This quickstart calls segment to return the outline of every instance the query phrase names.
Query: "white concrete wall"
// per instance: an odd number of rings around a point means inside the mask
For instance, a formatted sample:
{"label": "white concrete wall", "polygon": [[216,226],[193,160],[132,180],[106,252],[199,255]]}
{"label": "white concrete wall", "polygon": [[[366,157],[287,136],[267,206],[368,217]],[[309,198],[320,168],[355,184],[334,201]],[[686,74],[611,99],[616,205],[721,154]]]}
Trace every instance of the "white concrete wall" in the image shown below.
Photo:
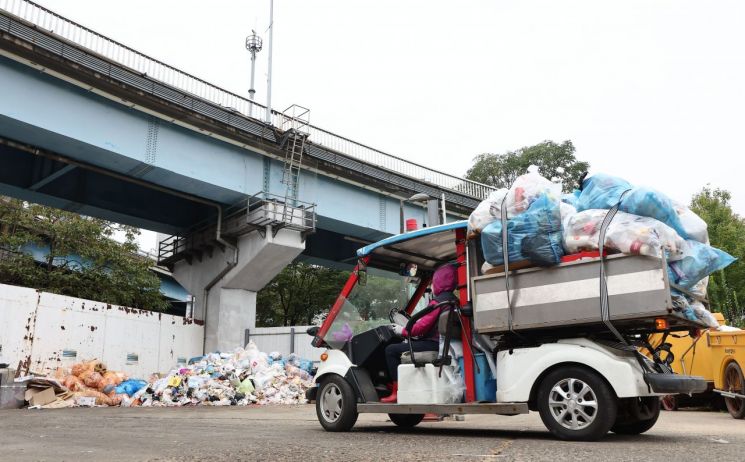
{"label": "white concrete wall", "polygon": [[[291,327],[268,327],[264,328],[254,328],[249,330],[249,340],[254,341],[260,350],[269,353],[277,351],[286,356],[291,353],[290,349]],[[294,326],[295,331],[294,352],[302,358],[314,361],[320,361],[320,354],[327,349],[324,348],[315,348],[311,345],[312,337],[305,333],[309,326]]]}
{"label": "white concrete wall", "polygon": [[[21,362],[28,362],[32,372],[50,372],[60,366],[67,366],[82,360],[97,358],[103,361],[109,369],[124,371],[133,377],[145,378],[153,372],[166,372],[175,366],[180,358],[188,359],[202,354],[204,328],[200,325],[185,322],[185,318],[48,293],[28,288],[0,284],[0,362],[6,362],[15,367]],[[78,354],[75,358],[63,357],[63,350],[72,350]],[[137,361],[128,360],[128,355],[137,355]]]}

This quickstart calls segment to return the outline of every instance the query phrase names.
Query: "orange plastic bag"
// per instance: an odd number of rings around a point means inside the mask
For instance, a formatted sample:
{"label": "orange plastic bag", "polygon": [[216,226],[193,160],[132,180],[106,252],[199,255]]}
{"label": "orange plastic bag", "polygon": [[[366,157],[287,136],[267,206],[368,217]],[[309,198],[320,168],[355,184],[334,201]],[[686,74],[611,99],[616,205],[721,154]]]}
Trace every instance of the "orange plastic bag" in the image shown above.
{"label": "orange plastic bag", "polygon": [[83,381],[86,386],[97,389],[100,387],[101,381],[104,379],[100,373],[93,371],[88,371],[83,373],[80,377]]}
{"label": "orange plastic bag", "polygon": [[99,389],[104,390],[108,385],[115,386],[120,384],[123,380],[122,375],[124,374],[111,371],[109,371],[104,374],[102,379],[100,383]]}
{"label": "orange plastic bag", "polygon": [[63,385],[69,390],[74,392],[82,390],[85,387],[81,379],[73,375],[68,375],[64,380]]}

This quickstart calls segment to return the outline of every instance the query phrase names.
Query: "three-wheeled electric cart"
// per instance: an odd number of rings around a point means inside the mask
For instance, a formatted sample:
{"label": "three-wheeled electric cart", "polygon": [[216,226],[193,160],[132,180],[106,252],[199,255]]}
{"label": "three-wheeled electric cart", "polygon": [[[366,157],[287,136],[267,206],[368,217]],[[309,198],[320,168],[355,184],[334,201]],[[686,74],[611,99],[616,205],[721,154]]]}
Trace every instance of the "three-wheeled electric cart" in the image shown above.
{"label": "three-wheeled electric cart", "polygon": [[[497,268],[488,274],[482,272],[483,255],[478,239],[466,239],[466,222],[455,222],[394,236],[358,249],[358,262],[321,327],[309,329],[315,347],[325,347],[315,379],[317,386],[308,391],[307,398],[315,400],[318,420],[327,431],[347,431],[354,426],[359,413],[387,413],[394,424],[406,427],[417,425],[425,413],[514,415],[537,410],[547,428],[560,439],[594,441],[610,431],[623,434],[640,434],[653,427],[659,415],[659,395],[702,391],[707,386],[702,378],[674,374],[652,351],[647,358],[638,350],[651,347],[646,338],[653,333],[688,330],[703,327],[673,310],[665,258],[601,254],[570,257],[555,267]],[[398,368],[398,403],[382,404],[380,398],[389,394],[390,379],[384,356],[386,346],[403,340],[395,336],[391,323],[406,323],[410,331],[416,321],[434,309],[439,310],[440,351],[433,354],[410,352]],[[426,292],[435,269],[447,262],[458,266],[457,302],[428,305]]]}

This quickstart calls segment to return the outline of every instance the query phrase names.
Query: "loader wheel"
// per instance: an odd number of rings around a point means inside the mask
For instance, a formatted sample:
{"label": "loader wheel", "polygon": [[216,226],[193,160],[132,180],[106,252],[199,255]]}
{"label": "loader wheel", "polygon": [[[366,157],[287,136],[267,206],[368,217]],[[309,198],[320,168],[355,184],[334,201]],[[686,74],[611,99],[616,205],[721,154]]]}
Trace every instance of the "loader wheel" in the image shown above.
{"label": "loader wheel", "polygon": [[[741,368],[734,360],[727,365],[724,374],[724,390],[732,393],[745,394],[745,379]],[[741,398],[731,398],[725,397],[725,403],[728,410],[732,417],[736,419],[741,419],[745,417],[745,399]]]}
{"label": "loader wheel", "polygon": [[550,372],[541,382],[537,391],[537,405],[542,421],[552,434],[563,440],[584,441],[594,441],[606,434],[616,420],[618,403],[614,393],[606,383],[596,372],[575,366],[567,366]]}
{"label": "loader wheel", "polygon": [[332,374],[322,380],[316,400],[316,406],[317,418],[325,430],[335,432],[345,432],[351,429],[354,425],[358,417],[355,394],[349,383],[339,375]]}
{"label": "loader wheel", "polygon": [[396,425],[400,427],[407,428],[413,427],[419,424],[424,418],[424,414],[388,414],[391,421]]}
{"label": "loader wheel", "polygon": [[660,400],[656,397],[642,397],[638,398],[632,398],[624,400],[624,420],[616,422],[611,429],[612,432],[622,435],[639,435],[651,429],[656,423],[660,414]]}

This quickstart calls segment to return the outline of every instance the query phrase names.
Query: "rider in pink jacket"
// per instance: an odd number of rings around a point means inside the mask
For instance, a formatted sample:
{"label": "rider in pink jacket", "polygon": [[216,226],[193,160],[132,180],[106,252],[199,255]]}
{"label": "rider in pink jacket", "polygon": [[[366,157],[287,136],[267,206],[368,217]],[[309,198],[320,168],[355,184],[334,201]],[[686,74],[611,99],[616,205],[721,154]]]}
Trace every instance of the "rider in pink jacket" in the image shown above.
{"label": "rider in pink jacket", "polygon": [[[393,330],[403,338],[408,338],[414,352],[427,351],[439,351],[439,335],[437,326],[441,310],[434,310],[415,322],[410,334],[405,328],[397,327]],[[457,271],[455,265],[448,264],[438,267],[433,276],[432,289],[434,296],[428,306],[435,305],[448,300],[457,300],[453,292],[457,285]],[[384,403],[395,403],[397,399],[397,368],[401,361],[400,357],[403,352],[409,351],[409,345],[404,342],[388,345],[385,350],[386,359],[390,376],[393,381],[393,390],[391,395],[380,400]]]}

